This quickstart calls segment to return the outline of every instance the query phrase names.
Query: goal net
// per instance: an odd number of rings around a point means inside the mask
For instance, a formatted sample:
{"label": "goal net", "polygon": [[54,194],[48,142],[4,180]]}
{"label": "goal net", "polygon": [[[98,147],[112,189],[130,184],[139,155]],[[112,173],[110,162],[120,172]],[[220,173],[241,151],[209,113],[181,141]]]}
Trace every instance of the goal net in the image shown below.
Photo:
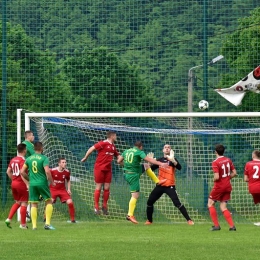
{"label": "goal net", "polygon": [[[95,186],[93,175],[93,168],[96,157],[94,152],[84,164],[80,161],[84,156],[88,148],[97,142],[106,138],[106,132],[110,130],[116,131],[117,135],[116,147],[120,153],[132,147],[136,140],[143,141],[145,153],[154,152],[156,159],[163,156],[162,151],[164,144],[170,144],[175,152],[175,155],[182,167],[181,171],[176,170],[176,189],[181,201],[186,207],[192,219],[197,222],[205,222],[210,220],[207,208],[207,198],[213,184],[213,176],[210,163],[215,159],[214,148],[217,143],[223,144],[226,148],[225,155],[233,160],[239,176],[232,180],[233,189],[232,196],[229,206],[235,220],[242,222],[255,221],[260,212],[259,206],[255,206],[247,188],[247,184],[243,180],[243,171],[245,163],[250,160],[252,151],[260,148],[260,123],[259,119],[260,113],[170,113],[98,114],[56,113],[52,114],[36,113],[25,113],[25,129],[34,131],[36,138],[44,144],[44,154],[50,158],[50,167],[56,167],[59,156],[65,156],[72,178],[72,198],[75,204],[77,219],[86,220],[124,220],[127,213],[130,196],[129,188],[124,179],[122,168],[113,161],[113,175],[109,204],[109,216],[95,216],[93,210],[93,194]],[[155,203],[154,221],[163,222],[185,222],[185,220],[165,194]],[[140,221],[146,221],[146,200],[155,185],[147,175],[143,174],[140,180],[141,184],[141,192],[134,215]],[[55,204],[54,218],[68,219],[67,207],[59,202]]]}

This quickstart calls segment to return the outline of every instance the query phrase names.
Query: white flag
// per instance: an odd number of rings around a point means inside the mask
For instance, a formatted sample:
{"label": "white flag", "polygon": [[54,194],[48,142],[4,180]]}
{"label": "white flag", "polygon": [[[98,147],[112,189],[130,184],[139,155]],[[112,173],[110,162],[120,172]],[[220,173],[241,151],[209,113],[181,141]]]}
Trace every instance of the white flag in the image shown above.
{"label": "white flag", "polygon": [[215,89],[216,93],[217,92],[223,97],[231,103],[236,106],[240,105],[246,93],[246,92],[250,91],[256,93],[260,93],[260,65],[257,67],[244,78],[232,86],[233,87],[222,89]]}

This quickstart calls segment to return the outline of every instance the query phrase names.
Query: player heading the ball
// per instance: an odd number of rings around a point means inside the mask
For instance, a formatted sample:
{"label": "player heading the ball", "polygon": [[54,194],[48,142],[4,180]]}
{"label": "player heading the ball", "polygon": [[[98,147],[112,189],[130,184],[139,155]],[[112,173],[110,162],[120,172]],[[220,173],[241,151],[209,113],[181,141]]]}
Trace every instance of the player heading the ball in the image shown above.
{"label": "player heading the ball", "polygon": [[143,149],[143,145],[141,141],[136,141],[134,147],[124,151],[122,155],[118,158],[117,162],[124,165],[123,172],[124,170],[124,177],[128,184],[130,188],[131,198],[129,202],[129,206],[128,213],[126,219],[130,221],[135,224],[139,224],[138,223],[134,216],[134,209],[135,211],[137,201],[139,197],[140,192],[140,177],[145,169],[147,174],[155,183],[159,185],[167,180],[159,180],[150,168],[149,164],[143,164],[145,165],[140,164],[142,160],[146,161],[159,166],[167,168],[169,164],[157,161],[150,156],[146,155]]}

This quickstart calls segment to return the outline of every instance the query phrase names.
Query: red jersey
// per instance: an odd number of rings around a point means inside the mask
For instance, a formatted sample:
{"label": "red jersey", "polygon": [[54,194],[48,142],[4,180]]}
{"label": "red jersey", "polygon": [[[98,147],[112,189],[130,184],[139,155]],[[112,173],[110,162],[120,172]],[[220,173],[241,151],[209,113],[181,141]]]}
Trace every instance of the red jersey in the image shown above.
{"label": "red jersey", "polygon": [[111,163],[114,157],[116,157],[120,154],[119,153],[116,149],[115,145],[107,140],[103,140],[105,141],[101,141],[95,144],[94,145],[94,146],[98,153],[97,156],[95,164],[95,168],[96,167],[101,170],[108,170],[108,171],[112,169]]}
{"label": "red jersey", "polygon": [[8,166],[8,167],[12,169],[12,185],[14,184],[21,185],[22,182],[22,185],[26,186],[24,182],[21,177],[20,172],[24,164],[25,160],[25,158],[21,156],[17,156],[13,158],[12,158]]}
{"label": "red jersey", "polygon": [[221,156],[212,162],[212,168],[214,173],[218,173],[219,175],[219,180],[215,181],[214,184],[214,188],[216,191],[225,192],[229,192],[233,189],[232,188],[230,180],[231,179],[230,174],[235,168],[232,161],[228,158],[223,156]]}
{"label": "red jersey", "polygon": [[248,183],[248,188],[250,193],[260,193],[260,161],[258,160],[253,160],[246,163],[244,171],[244,175],[247,175],[249,180]]}
{"label": "red jersey", "polygon": [[60,171],[58,167],[51,169],[51,173],[53,180],[53,181],[56,185],[54,186],[50,185],[50,189],[53,190],[66,190],[65,180],[68,181],[70,180],[70,173],[68,169],[64,169],[63,171]]}

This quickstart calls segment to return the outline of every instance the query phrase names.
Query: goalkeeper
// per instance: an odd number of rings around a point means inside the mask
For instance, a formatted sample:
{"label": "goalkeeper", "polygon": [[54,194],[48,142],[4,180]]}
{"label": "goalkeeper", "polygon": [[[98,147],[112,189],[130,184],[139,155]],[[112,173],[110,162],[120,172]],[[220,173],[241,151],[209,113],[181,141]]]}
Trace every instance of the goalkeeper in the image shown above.
{"label": "goalkeeper", "polygon": [[140,177],[142,174],[144,169],[149,177],[158,185],[160,185],[166,181],[162,179],[160,181],[157,177],[152,171],[149,165],[146,162],[144,165],[140,164],[142,159],[146,161],[154,164],[158,167],[168,167],[168,163],[159,162],[152,158],[151,154],[147,155],[143,151],[143,145],[141,141],[137,141],[133,148],[124,151],[123,154],[118,156],[117,162],[124,165],[124,177],[127,182],[130,186],[131,198],[129,202],[129,207],[128,214],[126,218],[128,220],[135,224],[139,224],[138,223],[134,216],[134,212],[139,195],[140,187]]}
{"label": "goalkeeper", "polygon": [[[153,220],[154,203],[161,197],[164,193],[168,195],[172,201],[175,207],[177,207],[186,220],[189,225],[194,225],[194,223],[191,219],[184,205],[180,201],[176,192],[175,185],[175,169],[181,170],[181,166],[177,159],[174,156],[174,152],[169,144],[165,144],[163,148],[163,152],[164,156],[156,160],[164,163],[168,162],[169,166],[168,168],[159,168],[158,176],[160,180],[167,180],[159,186],[157,185],[152,191],[149,196],[147,203],[147,220],[144,224],[148,225],[152,224]],[[158,169],[158,165],[152,165],[151,168],[153,170]]]}

